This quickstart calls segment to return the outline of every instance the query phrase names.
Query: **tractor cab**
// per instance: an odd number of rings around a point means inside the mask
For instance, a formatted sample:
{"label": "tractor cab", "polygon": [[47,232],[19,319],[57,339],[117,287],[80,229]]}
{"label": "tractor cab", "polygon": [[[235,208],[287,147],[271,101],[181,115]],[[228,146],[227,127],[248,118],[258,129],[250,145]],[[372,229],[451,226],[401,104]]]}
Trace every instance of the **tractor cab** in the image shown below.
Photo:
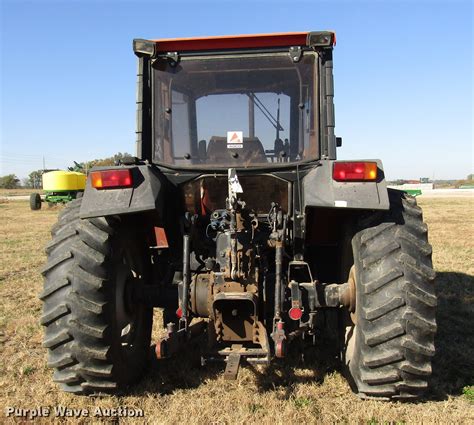
{"label": "tractor cab", "polygon": [[[138,147],[148,154],[153,163],[174,168],[215,169],[261,167],[270,168],[318,160],[321,155],[321,141],[324,132],[321,126],[321,86],[320,70],[322,61],[328,62],[334,41],[334,34],[329,32],[315,33],[299,33],[233,37],[211,37],[198,39],[148,40],[134,40],[134,50],[140,59],[141,79],[148,79],[148,86],[140,79],[139,86],[145,87],[139,95],[139,105],[147,108],[139,108],[139,116],[142,120],[142,132],[138,132]],[[147,86],[151,88],[147,94],[145,90]]]}
{"label": "tractor cab", "polygon": [[197,57],[183,58],[178,65],[163,59],[154,66],[154,123],[155,127],[154,150],[154,160],[171,165],[207,167],[238,167],[261,166],[270,163],[293,162],[317,157],[317,132],[315,128],[314,85],[315,55],[313,51],[294,63],[287,53],[242,55],[231,57]]}

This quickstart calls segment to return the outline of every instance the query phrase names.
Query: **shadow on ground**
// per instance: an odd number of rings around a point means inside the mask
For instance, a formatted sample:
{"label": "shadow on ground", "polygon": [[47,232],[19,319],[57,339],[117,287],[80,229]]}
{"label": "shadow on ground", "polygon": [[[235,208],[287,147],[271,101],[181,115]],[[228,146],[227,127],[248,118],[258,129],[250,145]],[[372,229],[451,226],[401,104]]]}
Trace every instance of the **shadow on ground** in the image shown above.
{"label": "shadow on ground", "polygon": [[312,383],[322,383],[326,375],[333,372],[338,369],[339,365],[336,350],[336,342],[332,341],[320,341],[319,346],[304,346],[303,342],[296,340],[290,346],[290,350],[287,357],[283,359],[273,359],[269,366],[261,370],[251,367],[256,375],[258,389],[261,393],[278,389],[283,390],[281,398],[286,400],[291,397],[297,384]]}
{"label": "shadow on ground", "polygon": [[[461,394],[464,387],[474,384],[474,276],[452,272],[439,272],[435,282],[438,299],[437,316],[438,331],[435,340],[436,354],[433,360],[433,372],[431,388],[428,398],[442,401],[451,395],[455,396]],[[289,399],[298,383],[306,383],[323,382],[325,375],[338,369],[338,363],[334,353],[325,348],[333,346],[331,342],[321,343],[315,348],[303,348],[296,340],[290,347],[290,351],[285,359],[280,361],[275,358],[267,368],[257,368],[251,365],[243,366],[252,370],[256,377],[259,392],[273,391],[277,389],[283,390],[282,398]],[[200,367],[200,347],[196,345],[171,359],[158,361],[153,359],[147,378],[142,381],[141,385],[132,389],[134,394],[152,393],[169,394],[178,389],[189,389],[196,388],[209,379],[215,379],[224,372],[224,364],[211,364]]]}
{"label": "shadow on ground", "polygon": [[431,397],[438,399],[445,399],[450,395],[458,395],[462,393],[463,387],[474,384],[474,276],[462,273],[448,272],[439,272],[435,282],[438,299],[437,316],[437,334],[435,339],[436,353],[432,363],[433,369]]}
{"label": "shadow on ground", "polygon": [[[154,353],[154,345],[150,350],[150,361],[144,378],[139,385],[130,388],[126,395],[142,395],[146,393],[168,395],[179,389],[190,389],[197,388],[210,379],[214,380],[224,373],[225,363],[208,364],[201,368],[200,346],[197,344],[172,358],[163,360],[157,360]],[[284,399],[290,398],[296,384],[305,383],[322,382],[326,374],[335,370],[337,363],[333,351],[332,355],[326,350],[315,348],[302,348],[298,342],[294,342],[288,355],[284,360],[274,359],[267,367],[259,368],[249,364],[241,365],[255,373],[259,392],[272,391],[279,388],[284,388]],[[328,343],[327,347],[333,345]]]}
{"label": "shadow on ground", "polygon": [[[297,383],[305,383],[322,382],[326,374],[335,370],[337,364],[333,350],[332,354],[327,350],[309,347],[304,348],[296,341],[291,346],[287,357],[283,360],[274,359],[267,367],[261,368],[248,364],[241,366],[252,371],[256,377],[259,392],[273,391],[280,388],[284,388],[284,399],[290,398]],[[190,389],[197,388],[206,381],[215,379],[224,373],[225,363],[209,364],[201,368],[200,359],[201,348],[196,344],[185,351],[172,358],[158,361],[154,356],[154,346],[150,353],[150,366],[147,372],[146,378],[142,380],[139,386],[130,388],[130,394],[139,395],[146,393],[158,393],[162,395],[170,394],[179,389]],[[333,345],[328,343],[327,347]]]}
{"label": "shadow on ground", "polygon": [[212,364],[201,367],[201,350],[199,342],[188,347],[178,354],[168,359],[157,360],[154,345],[150,348],[150,362],[145,378],[141,381],[139,386],[131,388],[132,392],[137,395],[145,393],[158,393],[162,395],[170,394],[179,389],[191,389],[199,387],[204,382],[209,379],[215,379],[219,374],[223,373],[223,368],[218,365]]}

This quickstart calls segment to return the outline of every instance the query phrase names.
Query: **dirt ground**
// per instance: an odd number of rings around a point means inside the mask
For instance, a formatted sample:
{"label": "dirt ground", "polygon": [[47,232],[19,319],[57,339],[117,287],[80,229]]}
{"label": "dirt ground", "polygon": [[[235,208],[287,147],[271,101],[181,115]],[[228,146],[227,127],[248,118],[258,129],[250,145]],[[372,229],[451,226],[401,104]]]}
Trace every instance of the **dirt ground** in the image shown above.
{"label": "dirt ground", "polygon": [[[424,217],[429,226],[437,274],[436,287],[439,299],[438,314],[437,353],[433,363],[432,389],[423,403],[393,403],[360,400],[352,394],[344,378],[315,352],[313,359],[303,363],[295,355],[286,363],[275,362],[268,367],[243,367],[236,381],[224,381],[221,367],[211,365],[201,370],[196,361],[196,352],[191,351],[173,361],[165,361],[151,368],[146,378],[125,396],[96,398],[79,397],[62,393],[52,381],[52,372],[46,368],[46,353],[42,346],[42,330],[39,324],[41,304],[37,297],[43,285],[39,270],[45,260],[43,248],[49,237],[49,229],[55,221],[60,207],[30,211],[28,202],[0,202],[0,409],[0,423],[19,421],[5,416],[7,407],[34,409],[42,406],[53,410],[44,422],[56,420],[53,409],[58,406],[87,409],[94,422],[134,423],[141,422],[164,424],[186,423],[193,424],[208,424],[259,423],[264,424],[301,423],[333,423],[337,422],[369,424],[398,423],[474,423],[474,199],[461,198],[421,198],[419,202],[424,209]],[[144,417],[139,419],[105,419],[96,415],[108,408],[142,409]],[[90,423],[90,417],[82,417],[79,422]],[[63,421],[78,421],[63,417]]]}

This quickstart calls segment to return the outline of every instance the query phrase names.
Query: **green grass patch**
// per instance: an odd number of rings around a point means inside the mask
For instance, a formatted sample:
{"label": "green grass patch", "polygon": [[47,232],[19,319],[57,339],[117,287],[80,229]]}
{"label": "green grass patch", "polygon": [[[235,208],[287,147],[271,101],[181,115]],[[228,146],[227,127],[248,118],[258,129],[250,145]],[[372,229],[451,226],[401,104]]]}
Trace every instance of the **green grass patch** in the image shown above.
{"label": "green grass patch", "polygon": [[311,405],[312,401],[310,398],[304,397],[298,397],[293,400],[295,407],[299,409],[307,407],[310,405]]}
{"label": "green grass patch", "polygon": [[464,396],[469,402],[474,404],[474,386],[467,386],[463,388],[463,394]]}
{"label": "green grass patch", "polygon": [[25,377],[26,376],[30,375],[35,372],[36,368],[32,366],[27,366],[23,368],[22,373]]}

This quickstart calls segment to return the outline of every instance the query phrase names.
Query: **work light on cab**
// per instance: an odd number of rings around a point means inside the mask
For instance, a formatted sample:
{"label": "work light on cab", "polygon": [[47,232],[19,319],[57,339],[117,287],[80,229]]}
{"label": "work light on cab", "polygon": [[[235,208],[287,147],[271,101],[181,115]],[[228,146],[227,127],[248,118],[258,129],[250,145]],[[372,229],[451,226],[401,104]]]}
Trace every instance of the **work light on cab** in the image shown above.
{"label": "work light on cab", "polygon": [[340,182],[355,181],[375,181],[377,178],[377,162],[335,162],[333,168],[333,179]]}
{"label": "work light on cab", "polygon": [[132,187],[132,178],[131,174],[130,169],[124,169],[122,170],[115,170],[97,171],[91,172],[91,179],[92,187],[98,189],[117,188]]}

